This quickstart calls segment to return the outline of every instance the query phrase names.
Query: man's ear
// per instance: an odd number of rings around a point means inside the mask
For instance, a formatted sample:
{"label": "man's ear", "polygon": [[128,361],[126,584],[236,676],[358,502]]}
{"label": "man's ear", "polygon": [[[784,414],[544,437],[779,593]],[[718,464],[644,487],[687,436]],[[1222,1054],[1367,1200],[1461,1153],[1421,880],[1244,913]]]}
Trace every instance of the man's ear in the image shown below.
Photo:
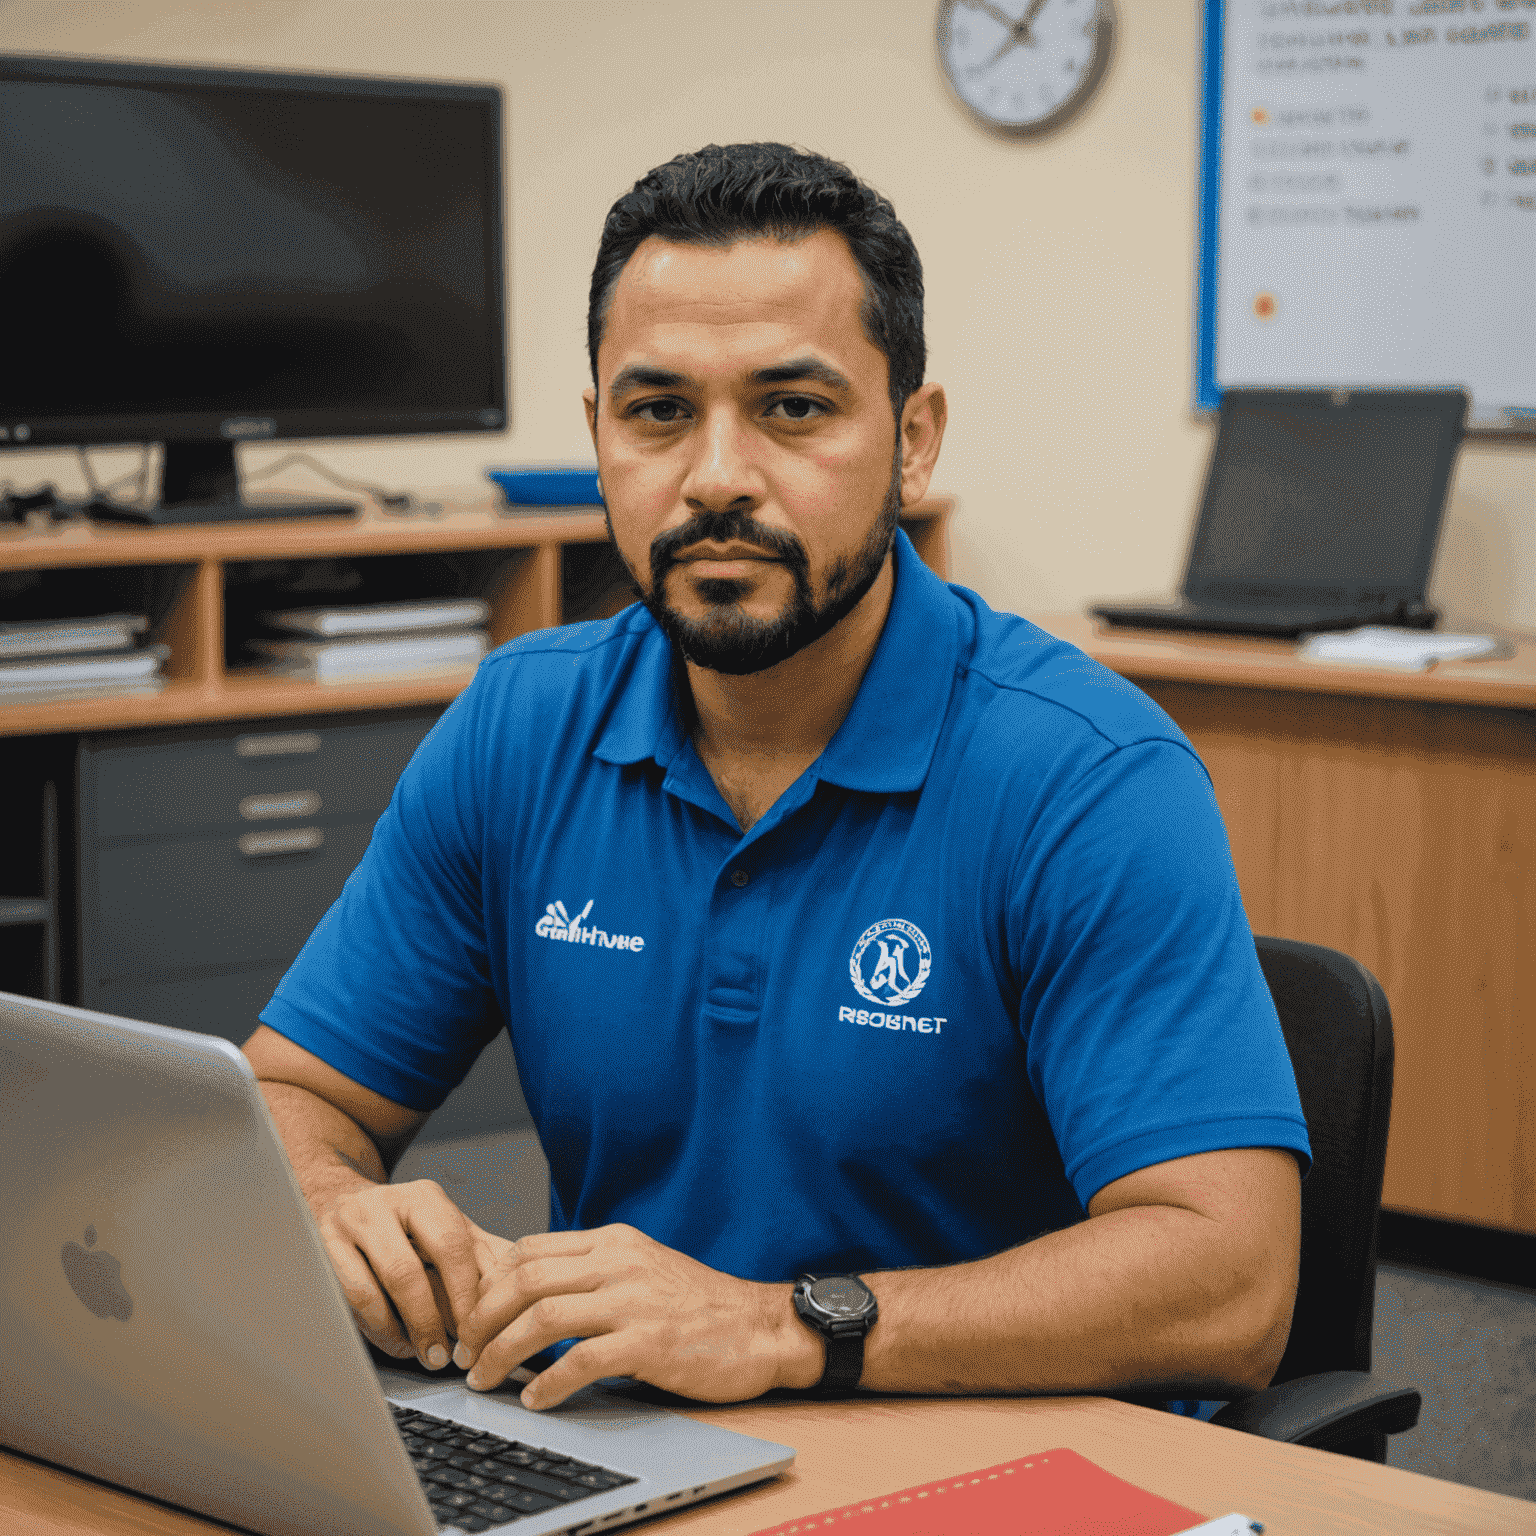
{"label": "man's ear", "polygon": [[582,397],[589,429],[595,452],[597,435],[597,397],[595,388],[589,387],[582,391]]}
{"label": "man's ear", "polygon": [[902,506],[911,506],[920,501],[926,493],[939,452],[947,420],[947,401],[941,385],[931,382],[923,385],[908,398],[903,409],[901,423],[901,498]]}

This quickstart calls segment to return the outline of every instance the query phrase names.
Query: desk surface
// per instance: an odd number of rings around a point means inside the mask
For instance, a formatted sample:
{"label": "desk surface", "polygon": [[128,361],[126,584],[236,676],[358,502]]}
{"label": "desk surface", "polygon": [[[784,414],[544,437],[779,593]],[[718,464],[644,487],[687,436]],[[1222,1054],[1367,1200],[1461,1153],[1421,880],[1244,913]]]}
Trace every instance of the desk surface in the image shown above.
{"label": "desk surface", "polygon": [[1134,679],[1205,683],[1293,692],[1325,693],[1536,710],[1536,639],[1511,639],[1516,655],[1506,659],[1437,664],[1423,673],[1309,662],[1298,657],[1296,642],[1240,636],[1123,629],[1101,624],[1083,613],[1031,615],[1041,628],[1076,645],[1113,670]]}
{"label": "desk surface", "polygon": [[[1265,1523],[1267,1536],[1395,1536],[1536,1533],[1536,1504],[1318,1451],[1262,1440],[1221,1428],[1103,1399],[1033,1400],[879,1400],[852,1405],[805,1402],[760,1402],[692,1412],[693,1417],[798,1447],[798,1459],[789,1474],[758,1487],[637,1528],[664,1536],[740,1536],[855,1500],[1065,1445],[1124,1479],[1212,1517],[1237,1510]],[[10,1536],[183,1536],[224,1531],[223,1527],[9,1453],[0,1452],[0,1527]]]}

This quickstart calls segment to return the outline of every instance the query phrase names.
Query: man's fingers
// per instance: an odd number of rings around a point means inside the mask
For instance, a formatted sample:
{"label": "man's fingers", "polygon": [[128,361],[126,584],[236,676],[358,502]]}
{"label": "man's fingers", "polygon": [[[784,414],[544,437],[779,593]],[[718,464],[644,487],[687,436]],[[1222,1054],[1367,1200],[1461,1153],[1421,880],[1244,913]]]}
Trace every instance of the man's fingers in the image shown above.
{"label": "man's fingers", "polygon": [[344,1295],[361,1331],[376,1346],[396,1358],[406,1358],[414,1352],[410,1341],[400,1326],[397,1315],[379,1285],[373,1270],[356,1246],[342,1234],[326,1240],[328,1254]]}
{"label": "man's fingers", "polygon": [[539,1351],[570,1337],[584,1338],[609,1331],[612,1321],[601,1313],[589,1296],[545,1297],[526,1307],[501,1331],[478,1351],[465,1383],[475,1390],[490,1390],[500,1385],[514,1368]]}
{"label": "man's fingers", "polygon": [[451,1349],[445,1324],[422,1261],[396,1220],[372,1220],[356,1235],[359,1246],[405,1328],[419,1360],[434,1370],[447,1364]]}
{"label": "man's fingers", "polygon": [[[454,1307],[445,1287],[442,1278],[436,1268],[428,1265],[425,1272],[427,1280],[432,1291],[434,1302],[441,1317],[450,1319],[454,1314]],[[450,1323],[449,1331],[451,1335],[456,1331]]]}
{"label": "man's fingers", "polygon": [[516,1245],[520,1260],[542,1257],[563,1257],[591,1253],[596,1248],[598,1237],[604,1233],[621,1230],[617,1227],[585,1230],[574,1230],[528,1234],[518,1240]]}
{"label": "man's fingers", "polygon": [[469,1222],[434,1182],[420,1181],[399,1187],[409,1197],[403,1211],[405,1229],[417,1253],[436,1269],[449,1304],[443,1315],[456,1333],[478,1300],[482,1275]]}
{"label": "man's fingers", "polygon": [[454,1358],[462,1365],[472,1365],[480,1350],[537,1302],[557,1296],[591,1294],[612,1278],[589,1254],[578,1254],[568,1258],[558,1257],[526,1258],[485,1285],[475,1307],[461,1322],[459,1335],[460,1347]]}
{"label": "man's fingers", "polygon": [[[466,1220],[436,1184],[422,1181],[404,1186],[377,1186],[340,1199],[326,1214],[322,1227],[336,1266],[364,1332],[386,1349],[399,1338],[401,1324],[412,1351],[432,1370],[447,1365],[452,1347],[449,1326],[472,1306],[479,1290],[479,1270]],[[357,1271],[356,1258],[372,1273],[373,1286]],[[399,1321],[386,1323],[383,1315],[392,1306]],[[428,1264],[436,1274],[436,1285],[429,1275]]]}
{"label": "man's fingers", "polygon": [[582,1340],[525,1385],[519,1397],[524,1407],[540,1410],[556,1407],[581,1388],[605,1377],[633,1374],[635,1366],[632,1349],[624,1333],[610,1333]]}

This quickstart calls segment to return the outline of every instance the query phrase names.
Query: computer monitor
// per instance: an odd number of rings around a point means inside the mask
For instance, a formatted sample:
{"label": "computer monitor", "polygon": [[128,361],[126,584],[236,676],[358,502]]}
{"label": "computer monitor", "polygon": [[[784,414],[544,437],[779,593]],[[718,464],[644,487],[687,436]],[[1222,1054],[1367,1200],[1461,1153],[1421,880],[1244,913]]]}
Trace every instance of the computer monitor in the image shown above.
{"label": "computer monitor", "polygon": [[5,367],[0,369],[0,446],[165,443],[158,522],[252,516],[239,494],[234,445],[255,440],[498,431],[506,424],[500,90],[489,86],[0,55],[0,292],[6,294]]}

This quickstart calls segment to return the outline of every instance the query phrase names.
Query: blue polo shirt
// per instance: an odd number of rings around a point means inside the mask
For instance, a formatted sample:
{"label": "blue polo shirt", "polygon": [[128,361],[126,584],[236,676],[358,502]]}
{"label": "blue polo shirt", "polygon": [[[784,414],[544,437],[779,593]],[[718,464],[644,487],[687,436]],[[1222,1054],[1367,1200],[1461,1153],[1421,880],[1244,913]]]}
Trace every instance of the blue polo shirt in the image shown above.
{"label": "blue polo shirt", "polygon": [[936,578],[899,534],[891,613],[850,712],[822,755],[745,836],[693,748],[672,647],[639,605],[608,621],[528,634],[491,654],[409,763],[364,858],[261,1015],[264,1022],[368,1088],[415,1110],[437,1107],[495,1032],[507,1027],[551,1175],[554,1230],[624,1221],[722,1271],[757,1280],[971,1260],[1079,1220],[1098,1189],[1144,1166],[1211,1149],[1276,1145],[1307,1159],[1307,1135],[1284,1042],[1260,971],[1209,779],[1188,742],[1149,698],[1072,647]]}

